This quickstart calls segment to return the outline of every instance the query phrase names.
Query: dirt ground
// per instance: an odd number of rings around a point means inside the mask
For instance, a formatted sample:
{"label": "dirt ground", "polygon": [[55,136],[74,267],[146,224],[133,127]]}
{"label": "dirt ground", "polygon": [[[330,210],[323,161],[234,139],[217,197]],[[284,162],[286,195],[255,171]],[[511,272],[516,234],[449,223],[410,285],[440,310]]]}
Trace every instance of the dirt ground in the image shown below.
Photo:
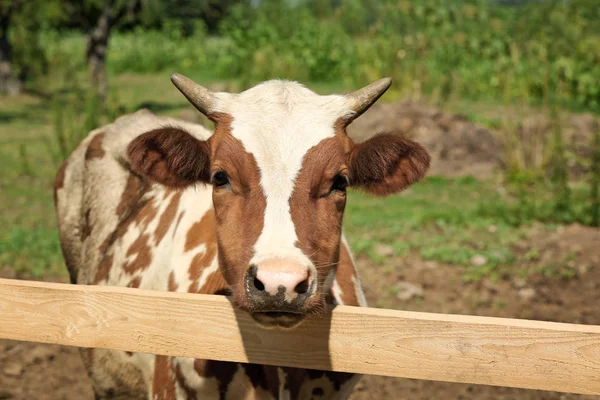
{"label": "dirt ground", "polygon": [[[486,280],[473,284],[466,284],[461,281],[460,268],[434,262],[424,262],[415,256],[396,260],[397,282],[410,283],[422,289],[422,294],[406,300],[399,299],[404,292],[400,292],[395,296],[389,293],[388,282],[395,277],[386,277],[376,271],[369,261],[361,258],[357,260],[368,301],[372,304],[383,299],[387,300],[386,307],[406,310],[529,319],[586,324],[600,324],[600,252],[596,249],[600,242],[600,230],[574,225],[554,233],[541,233],[519,246],[523,249],[538,247],[543,257],[550,257],[557,252],[575,251],[576,257],[572,262],[579,267],[575,278],[567,281],[534,277],[528,280],[518,279],[494,282]],[[588,396],[477,385],[446,383],[379,377],[365,377],[355,390],[352,400],[381,399],[516,399],[544,400],[593,399],[600,400],[600,396]]]}
{"label": "dirt ground", "polygon": [[[572,265],[576,275],[571,279],[545,278],[538,274],[528,279],[516,278],[496,282],[486,279],[476,283],[464,283],[461,274],[461,267],[423,260],[413,255],[389,260],[386,271],[393,271],[391,276],[365,257],[358,257],[357,261],[369,305],[382,305],[389,308],[430,312],[466,314],[544,320],[585,324],[600,324],[600,251],[600,230],[573,225],[551,232],[541,231],[520,244],[516,250],[524,254],[531,248],[539,249],[539,258],[551,260],[555,254],[573,254]],[[463,117],[450,115],[431,108],[416,107],[411,105],[383,105],[377,106],[354,124],[349,133],[358,140],[382,130],[396,129],[422,142],[434,155],[433,174],[491,176],[501,161],[498,141],[492,133],[471,123]],[[85,372],[77,349],[20,342],[0,341],[0,399],[75,400],[93,399],[90,382]],[[378,399],[545,399],[549,400],[592,399],[600,400],[600,396],[584,396],[475,385],[432,382],[370,376],[363,378],[352,396],[353,400]],[[0,269],[0,277],[15,278],[13,271]]]}

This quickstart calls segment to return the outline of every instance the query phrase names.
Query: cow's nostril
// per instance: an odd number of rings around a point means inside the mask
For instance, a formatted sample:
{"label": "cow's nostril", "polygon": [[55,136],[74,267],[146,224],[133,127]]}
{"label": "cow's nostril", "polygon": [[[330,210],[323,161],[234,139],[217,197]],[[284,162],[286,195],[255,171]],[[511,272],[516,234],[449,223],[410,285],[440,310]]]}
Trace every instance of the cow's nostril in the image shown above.
{"label": "cow's nostril", "polygon": [[308,278],[306,279],[295,286],[294,291],[298,294],[304,294],[308,291],[309,287],[309,280]]}
{"label": "cow's nostril", "polygon": [[254,278],[253,283],[256,289],[260,291],[264,291],[265,290],[265,286],[264,285],[258,278]]}

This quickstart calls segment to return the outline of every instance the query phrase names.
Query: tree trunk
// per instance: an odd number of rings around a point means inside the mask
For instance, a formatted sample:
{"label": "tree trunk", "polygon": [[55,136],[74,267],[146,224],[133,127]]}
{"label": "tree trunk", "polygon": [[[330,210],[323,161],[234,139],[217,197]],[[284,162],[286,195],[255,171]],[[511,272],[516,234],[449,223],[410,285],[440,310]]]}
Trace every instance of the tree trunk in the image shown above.
{"label": "tree trunk", "polygon": [[96,25],[88,36],[86,52],[86,56],[90,77],[93,85],[96,89],[99,96],[103,101],[106,98],[108,90],[108,83],[106,67],[106,56],[111,30],[113,24],[112,11],[112,7],[109,3],[104,9],[101,15],[98,19]]}
{"label": "tree trunk", "polygon": [[8,28],[10,17],[10,15],[3,15],[0,21],[0,94],[16,95],[20,93],[22,89],[22,85],[19,79],[15,75],[11,65],[12,47],[8,39]]}

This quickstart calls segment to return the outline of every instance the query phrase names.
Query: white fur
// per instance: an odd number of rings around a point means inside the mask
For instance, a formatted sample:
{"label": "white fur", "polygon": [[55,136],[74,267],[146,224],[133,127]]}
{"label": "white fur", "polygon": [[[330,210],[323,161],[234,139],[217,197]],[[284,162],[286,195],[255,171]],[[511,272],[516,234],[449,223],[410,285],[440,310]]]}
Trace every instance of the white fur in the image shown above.
{"label": "white fur", "polygon": [[297,239],[295,228],[290,211],[289,200],[294,190],[295,180],[302,166],[303,159],[308,150],[322,141],[335,135],[334,124],[340,118],[353,112],[347,108],[347,98],[338,95],[320,96],[298,83],[286,81],[268,81],[239,94],[216,93],[215,111],[229,114],[234,118],[231,127],[233,136],[241,141],[246,151],[252,154],[255,158],[261,174],[261,185],[266,197],[266,205],[263,230],[254,247],[255,253],[251,263],[255,264],[271,258],[288,258],[301,263],[314,271],[314,267],[308,257],[295,246]]}

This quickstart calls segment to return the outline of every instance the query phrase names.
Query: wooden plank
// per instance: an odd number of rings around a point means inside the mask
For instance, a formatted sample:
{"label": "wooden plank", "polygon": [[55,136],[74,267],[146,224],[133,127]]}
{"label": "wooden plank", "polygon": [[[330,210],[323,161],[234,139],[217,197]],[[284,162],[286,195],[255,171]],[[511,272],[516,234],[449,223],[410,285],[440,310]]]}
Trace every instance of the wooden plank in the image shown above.
{"label": "wooden plank", "polygon": [[600,394],[600,327],[524,320],[410,312],[354,307],[338,307],[326,316],[311,318],[298,328],[290,331],[265,330],[255,325],[247,314],[234,310],[226,297],[162,292],[102,286],[83,286],[0,279],[0,338],[86,347],[108,348],[137,352],[339,371],[400,377],[560,391],[587,394]]}

